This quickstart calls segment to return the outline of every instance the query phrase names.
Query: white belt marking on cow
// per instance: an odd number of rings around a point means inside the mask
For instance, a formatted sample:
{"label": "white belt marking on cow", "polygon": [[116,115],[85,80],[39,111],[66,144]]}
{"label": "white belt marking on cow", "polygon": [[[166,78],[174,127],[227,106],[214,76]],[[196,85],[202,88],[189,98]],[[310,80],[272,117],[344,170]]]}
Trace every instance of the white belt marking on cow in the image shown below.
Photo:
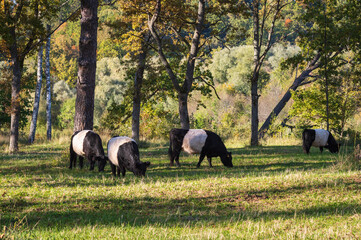
{"label": "white belt marking on cow", "polygon": [[207,133],[202,129],[190,129],[186,134],[183,140],[183,142],[182,147],[184,151],[190,154],[195,154],[200,153],[205,144],[207,137]]}
{"label": "white belt marking on cow", "polygon": [[327,145],[328,138],[329,136],[329,132],[323,129],[315,129],[315,139],[313,143],[312,142],[312,146],[318,147],[322,147]]}
{"label": "white belt marking on cow", "polygon": [[72,141],[73,149],[75,153],[81,156],[83,156],[85,155],[83,147],[85,137],[88,132],[92,130],[82,130],[74,136]]}
{"label": "white belt marking on cow", "polygon": [[119,137],[115,137],[109,140],[108,145],[108,157],[111,162],[115,165],[118,166],[118,161],[117,157],[118,151],[120,146],[128,142],[134,141],[135,142],[133,139],[125,136],[121,136]]}

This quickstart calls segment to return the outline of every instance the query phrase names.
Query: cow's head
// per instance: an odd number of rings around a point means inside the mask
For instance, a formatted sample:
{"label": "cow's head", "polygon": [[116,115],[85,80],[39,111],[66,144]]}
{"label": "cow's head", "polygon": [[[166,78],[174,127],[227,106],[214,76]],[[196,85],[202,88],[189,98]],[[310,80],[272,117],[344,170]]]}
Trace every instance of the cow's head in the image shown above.
{"label": "cow's head", "polygon": [[136,168],[135,168],[133,173],[135,174],[133,175],[140,176],[145,176],[145,173],[147,169],[148,166],[149,168],[150,162],[148,161],[146,162],[144,162],[136,163]]}
{"label": "cow's head", "polygon": [[328,148],[331,153],[338,153],[340,144],[336,143],[338,144],[334,144],[328,145]]}
{"label": "cow's head", "polygon": [[108,157],[104,156],[103,157],[99,157],[97,158],[98,162],[98,168],[99,172],[105,171],[104,170],[105,166],[107,161],[108,161]]}
{"label": "cow's head", "polygon": [[221,157],[221,160],[224,165],[224,166],[229,167],[233,167],[232,160],[232,154],[231,152],[227,152],[225,156]]}

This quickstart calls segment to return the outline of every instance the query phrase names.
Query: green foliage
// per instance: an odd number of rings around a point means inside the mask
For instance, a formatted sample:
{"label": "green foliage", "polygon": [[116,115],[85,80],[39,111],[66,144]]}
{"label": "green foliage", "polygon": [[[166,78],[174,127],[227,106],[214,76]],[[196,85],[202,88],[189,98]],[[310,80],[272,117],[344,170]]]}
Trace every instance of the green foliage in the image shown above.
{"label": "green foliage", "polygon": [[[209,66],[209,70],[210,70],[216,82],[221,83],[226,83],[232,87],[236,92],[245,95],[250,95],[250,80],[252,75],[253,63],[253,46],[240,46],[238,47],[234,47],[230,49],[224,49],[217,51],[213,53],[212,62]],[[269,80],[270,76],[265,70],[261,70],[259,78],[259,84],[261,91]]]}
{"label": "green foliage", "polygon": [[[9,68],[9,63],[5,62],[0,62],[0,90],[1,88],[0,95],[0,128],[7,128],[10,126],[11,108],[11,86],[12,72],[10,66]],[[20,109],[19,128],[22,129],[25,127],[28,121],[28,117],[31,113],[31,109],[32,101],[31,93],[34,87],[34,83],[33,79],[36,78],[34,72],[24,71],[27,72],[23,75],[22,84],[22,88],[20,94]]]}
{"label": "green foliage", "polygon": [[61,106],[59,115],[57,117],[57,121],[58,119],[60,129],[69,129],[69,128],[73,129],[74,120],[75,112],[75,96],[74,98],[70,98],[64,101]]}

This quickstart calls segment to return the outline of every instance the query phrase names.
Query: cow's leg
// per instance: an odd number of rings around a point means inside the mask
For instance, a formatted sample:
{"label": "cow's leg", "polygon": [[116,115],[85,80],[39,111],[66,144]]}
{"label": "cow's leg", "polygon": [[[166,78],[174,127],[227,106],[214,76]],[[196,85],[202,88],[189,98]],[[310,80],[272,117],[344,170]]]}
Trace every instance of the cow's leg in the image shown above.
{"label": "cow's leg", "polygon": [[73,149],[72,144],[70,146],[70,163],[69,167],[71,170],[73,166],[75,167],[77,155]]}
{"label": "cow's leg", "polygon": [[83,163],[84,157],[83,156],[79,156],[79,165],[81,170],[83,167]]}
{"label": "cow's leg", "polygon": [[211,167],[213,167],[212,164],[211,160],[212,162],[212,158],[207,156],[207,159],[209,163],[210,168]]}
{"label": "cow's leg", "polygon": [[319,147],[320,149],[321,154],[323,151],[323,147]]}
{"label": "cow's leg", "polygon": [[201,164],[201,163],[203,160],[205,156],[205,153],[204,155],[203,150],[200,155],[198,165],[197,163],[197,168],[199,168]]}
{"label": "cow's leg", "polygon": [[173,166],[174,165],[174,161],[175,155],[171,148],[172,147],[169,147],[168,152],[168,153],[170,160],[170,166]]}
{"label": "cow's leg", "polygon": [[311,146],[312,145],[305,145],[304,147],[304,151],[308,154],[309,154]]}
{"label": "cow's leg", "polygon": [[91,156],[93,157],[88,157],[88,159],[90,163],[90,170],[93,171],[94,170],[95,162],[95,156]]}
{"label": "cow's leg", "polygon": [[110,164],[113,176],[116,176],[116,166],[110,162]]}
{"label": "cow's leg", "polygon": [[179,160],[180,152],[178,152],[175,154],[175,158],[174,159],[176,162],[177,167],[181,167],[180,166]]}
{"label": "cow's leg", "polygon": [[117,167],[117,175],[119,178],[120,174],[120,169],[121,171],[120,167]]}
{"label": "cow's leg", "polygon": [[126,170],[124,166],[120,166],[119,170],[121,171],[123,178],[125,175]]}

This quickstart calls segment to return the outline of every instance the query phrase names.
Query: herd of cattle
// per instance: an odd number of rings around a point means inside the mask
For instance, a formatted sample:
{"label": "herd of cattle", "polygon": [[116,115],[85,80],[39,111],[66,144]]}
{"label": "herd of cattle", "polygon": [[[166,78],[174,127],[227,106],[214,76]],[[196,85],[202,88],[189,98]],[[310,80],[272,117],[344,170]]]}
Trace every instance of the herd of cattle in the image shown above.
{"label": "herd of cattle", "polygon": [[[107,161],[110,163],[113,176],[120,175],[125,176],[126,170],[130,171],[137,176],[145,176],[146,169],[150,164],[150,162],[140,162],[138,146],[134,139],[124,136],[120,136],[112,137],[107,143],[108,156],[105,155],[100,136],[91,130],[83,130],[74,133],[71,138],[70,149],[70,169],[76,166],[76,160],[79,155],[79,167],[83,168],[83,158],[87,158],[90,163],[90,170],[93,170],[96,162],[98,165],[99,172],[103,171]],[[220,157],[222,163],[227,167],[233,167],[232,160],[232,153],[228,152],[223,142],[219,136],[213,132],[201,129],[172,129],[170,132],[170,144],[168,152],[171,167],[176,162],[177,166],[180,167],[179,156],[182,150],[190,154],[200,154],[199,161],[197,166],[198,168],[206,155],[210,166],[212,168],[211,157]],[[339,149],[339,145],[330,132],[322,129],[304,129],[302,136],[304,152],[308,154],[311,146],[318,147],[322,153],[324,147],[329,149],[331,153],[337,153]]]}

